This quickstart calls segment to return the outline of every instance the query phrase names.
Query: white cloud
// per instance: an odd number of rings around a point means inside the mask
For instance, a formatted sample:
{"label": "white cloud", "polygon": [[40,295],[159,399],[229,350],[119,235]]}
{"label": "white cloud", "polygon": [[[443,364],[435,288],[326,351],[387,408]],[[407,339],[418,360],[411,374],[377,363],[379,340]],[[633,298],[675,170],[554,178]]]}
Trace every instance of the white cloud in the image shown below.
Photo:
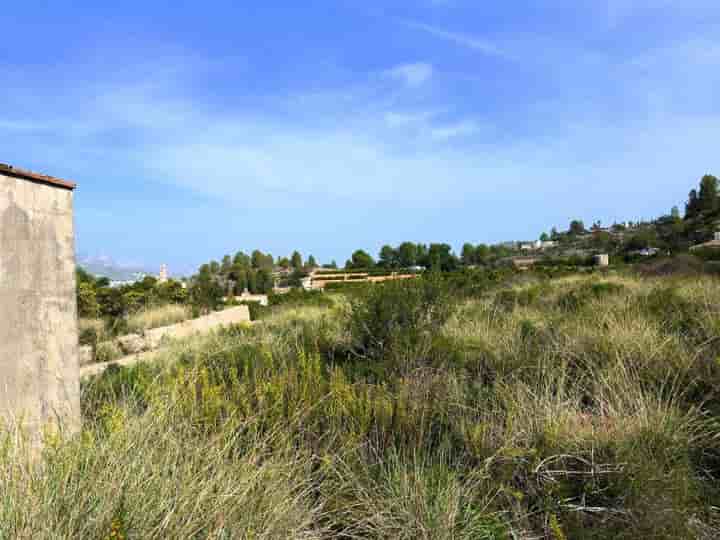
{"label": "white cloud", "polygon": [[385,72],[390,76],[401,81],[409,87],[413,88],[421,86],[431,79],[433,75],[433,65],[422,62],[418,62],[399,65]]}
{"label": "white cloud", "polygon": [[480,129],[477,123],[472,121],[464,121],[456,123],[437,127],[430,130],[432,138],[440,140],[446,140],[458,137],[466,137],[478,133]]}
{"label": "white cloud", "polygon": [[425,126],[427,124],[440,113],[437,111],[426,111],[404,112],[389,111],[384,114],[385,123],[390,127],[395,128]]}
{"label": "white cloud", "polygon": [[413,21],[401,21],[405,26],[422,31],[436,37],[470,49],[478,51],[489,56],[508,58],[508,54],[491,41],[462,33],[449,31],[445,29],[419,22]]}

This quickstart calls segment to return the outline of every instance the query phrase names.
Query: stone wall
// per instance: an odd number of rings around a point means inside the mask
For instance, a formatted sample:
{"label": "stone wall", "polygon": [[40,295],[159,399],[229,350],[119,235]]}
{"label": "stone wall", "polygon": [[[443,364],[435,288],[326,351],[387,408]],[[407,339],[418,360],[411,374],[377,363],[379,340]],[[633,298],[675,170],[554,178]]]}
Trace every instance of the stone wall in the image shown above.
{"label": "stone wall", "polygon": [[10,426],[23,425],[35,439],[46,428],[52,425],[73,431],[80,426],[78,347],[75,289],[75,259],[72,184],[31,173],[25,173],[7,166],[0,166],[0,422]]}

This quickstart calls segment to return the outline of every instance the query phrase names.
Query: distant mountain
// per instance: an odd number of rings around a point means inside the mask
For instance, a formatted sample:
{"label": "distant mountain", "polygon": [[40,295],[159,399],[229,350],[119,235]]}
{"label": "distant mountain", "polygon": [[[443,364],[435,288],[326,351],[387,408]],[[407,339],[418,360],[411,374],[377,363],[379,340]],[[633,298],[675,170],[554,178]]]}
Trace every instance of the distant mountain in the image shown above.
{"label": "distant mountain", "polygon": [[105,277],[111,280],[116,280],[121,281],[137,279],[141,274],[149,274],[148,270],[136,265],[127,265],[118,263],[108,256],[82,256],[78,256],[77,264],[91,274],[97,277]]}

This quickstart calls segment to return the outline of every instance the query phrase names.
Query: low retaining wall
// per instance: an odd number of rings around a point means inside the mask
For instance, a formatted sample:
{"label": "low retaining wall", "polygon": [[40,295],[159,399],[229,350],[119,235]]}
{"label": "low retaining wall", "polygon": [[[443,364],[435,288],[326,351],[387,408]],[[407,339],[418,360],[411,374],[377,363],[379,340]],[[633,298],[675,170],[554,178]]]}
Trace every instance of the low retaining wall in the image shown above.
{"label": "low retaining wall", "polygon": [[99,363],[93,363],[92,347],[80,347],[79,362],[81,366],[81,375],[85,376],[100,373],[112,364],[125,365],[133,364],[150,356],[168,340],[187,338],[193,335],[206,333],[218,327],[250,322],[249,306],[242,305],[169,326],[148,330],[143,335],[135,334],[117,337],[114,342],[127,356],[109,362]]}
{"label": "low retaining wall", "polygon": [[145,339],[148,345],[147,349],[154,349],[158,347],[164,339],[176,339],[188,337],[194,334],[201,333],[205,333],[219,326],[224,326],[246,322],[250,322],[250,315],[248,306],[242,305],[236,307],[212,313],[206,316],[182,322],[175,325],[153,329],[149,330],[145,332]]}

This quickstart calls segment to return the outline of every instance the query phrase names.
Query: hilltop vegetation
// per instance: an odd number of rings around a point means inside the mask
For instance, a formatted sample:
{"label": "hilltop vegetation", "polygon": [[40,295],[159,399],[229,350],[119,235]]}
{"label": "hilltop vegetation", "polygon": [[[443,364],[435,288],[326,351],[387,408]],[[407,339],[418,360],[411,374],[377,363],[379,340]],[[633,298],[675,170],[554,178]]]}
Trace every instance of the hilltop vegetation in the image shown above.
{"label": "hilltop vegetation", "polygon": [[465,281],[432,276],[406,282],[392,282],[357,291],[352,297],[324,295],[333,305],[277,308],[261,325],[234,328],[178,344],[154,364],[113,370],[82,385],[82,405],[85,422],[81,438],[47,447],[43,475],[23,468],[13,454],[14,445],[2,444],[0,538],[107,538],[113,530],[123,538],[444,539],[561,538],[716,538],[720,533],[720,394],[720,283],[713,278],[664,280],[598,273],[550,279],[529,274],[503,274]]}

